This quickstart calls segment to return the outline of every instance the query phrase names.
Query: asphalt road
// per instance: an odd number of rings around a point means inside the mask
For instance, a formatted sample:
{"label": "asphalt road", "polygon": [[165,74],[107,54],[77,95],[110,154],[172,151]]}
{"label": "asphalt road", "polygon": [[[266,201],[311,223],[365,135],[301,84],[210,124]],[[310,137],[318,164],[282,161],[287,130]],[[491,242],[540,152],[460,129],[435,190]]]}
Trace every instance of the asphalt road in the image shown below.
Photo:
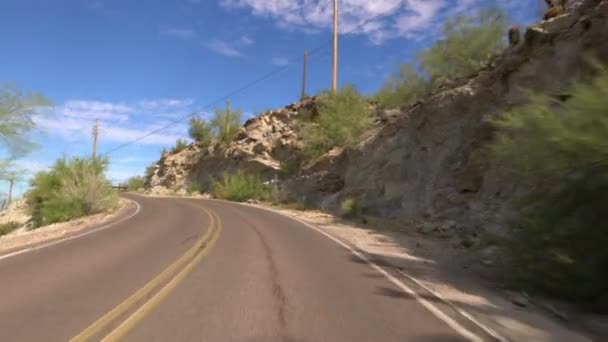
{"label": "asphalt road", "polygon": [[123,222],[97,232],[0,260],[0,341],[222,341],[419,341],[490,341],[490,336],[430,298],[425,301],[431,308],[420,303],[420,297],[406,291],[388,269],[373,267],[328,237],[297,221],[272,212],[236,204],[205,200],[150,198],[128,195],[141,205],[138,214]]}

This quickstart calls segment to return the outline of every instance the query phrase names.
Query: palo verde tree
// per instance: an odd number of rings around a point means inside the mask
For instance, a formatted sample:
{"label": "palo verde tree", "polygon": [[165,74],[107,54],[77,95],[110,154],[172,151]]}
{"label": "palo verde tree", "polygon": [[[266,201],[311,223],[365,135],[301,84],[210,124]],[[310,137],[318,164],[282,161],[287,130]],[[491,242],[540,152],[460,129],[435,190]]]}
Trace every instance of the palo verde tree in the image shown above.
{"label": "palo verde tree", "polygon": [[418,58],[422,69],[432,80],[451,79],[470,76],[486,65],[492,57],[504,50],[506,43],[504,38],[507,31],[507,22],[505,14],[497,8],[484,8],[479,10],[475,16],[458,16],[446,21],[443,28],[443,39],[434,44],[431,48],[419,54]]}
{"label": "palo verde tree", "polygon": [[201,118],[193,117],[189,123],[189,134],[190,138],[199,143],[204,144],[208,144],[212,141],[213,137],[213,130],[211,124]]}
{"label": "palo verde tree", "polygon": [[5,168],[9,165],[9,161],[15,158],[22,156],[36,146],[28,139],[27,134],[34,128],[35,124],[33,120],[33,116],[39,108],[50,106],[50,102],[43,96],[37,93],[26,93],[19,91],[16,87],[11,84],[0,86],[0,146],[4,148],[4,159],[0,161],[0,169]]}

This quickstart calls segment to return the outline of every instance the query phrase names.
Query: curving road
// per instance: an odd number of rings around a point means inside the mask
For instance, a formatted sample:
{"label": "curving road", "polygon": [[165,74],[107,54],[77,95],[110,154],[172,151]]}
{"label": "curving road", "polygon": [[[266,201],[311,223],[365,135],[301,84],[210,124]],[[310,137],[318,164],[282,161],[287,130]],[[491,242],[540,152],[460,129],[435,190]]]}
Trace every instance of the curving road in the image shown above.
{"label": "curving road", "polygon": [[204,200],[157,198],[126,195],[139,204],[140,209],[132,218],[93,233],[13,256],[0,258],[0,341],[291,341],[491,341],[491,337],[444,306],[422,294],[408,292],[411,288],[388,268],[371,265],[350,250],[311,227],[292,219],[266,210],[232,203]]}

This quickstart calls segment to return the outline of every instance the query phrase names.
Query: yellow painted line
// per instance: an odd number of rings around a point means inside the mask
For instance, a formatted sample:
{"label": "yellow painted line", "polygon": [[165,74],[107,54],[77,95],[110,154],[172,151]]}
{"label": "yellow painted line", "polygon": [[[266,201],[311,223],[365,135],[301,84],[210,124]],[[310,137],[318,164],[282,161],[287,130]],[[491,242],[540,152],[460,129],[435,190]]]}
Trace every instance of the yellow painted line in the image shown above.
{"label": "yellow painted line", "polygon": [[79,334],[71,339],[70,342],[85,342],[101,332],[104,328],[118,317],[126,312],[138,302],[147,296],[162,283],[168,280],[170,276],[174,273],[188,261],[194,257],[199,252],[201,244],[207,241],[212,232],[215,218],[208,210],[202,208],[210,219],[210,223],[206,232],[192,247],[177,260],[168,267],[161,273],[132,295],[120,304],[115,307],[89,326]]}
{"label": "yellow painted line", "polygon": [[219,237],[222,230],[222,226],[220,218],[214,213],[211,213],[216,217],[217,227],[213,237],[205,247],[200,251],[198,255],[187,264],[176,276],[135,312],[114,330],[100,341],[105,342],[110,342],[119,341],[123,338],[134,328],[162,302],[180,283],[186,279],[198,264],[212,249]]}

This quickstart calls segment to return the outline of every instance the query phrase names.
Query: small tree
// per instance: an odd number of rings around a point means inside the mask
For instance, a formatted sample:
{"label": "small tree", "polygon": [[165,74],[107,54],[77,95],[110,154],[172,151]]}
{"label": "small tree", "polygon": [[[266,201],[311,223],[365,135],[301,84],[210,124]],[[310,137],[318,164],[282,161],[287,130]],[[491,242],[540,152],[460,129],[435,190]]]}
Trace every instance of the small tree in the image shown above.
{"label": "small tree", "polygon": [[443,29],[444,38],[429,49],[418,55],[423,70],[434,80],[444,78],[451,79],[469,76],[487,64],[492,57],[499,53],[506,47],[505,36],[507,29],[507,23],[504,13],[494,8],[486,8],[478,11],[477,15],[473,17],[461,16],[447,20]]}
{"label": "small tree", "polygon": [[211,126],[218,140],[225,143],[229,143],[239,131],[241,126],[242,112],[241,110],[232,111],[217,109],[215,111],[215,115],[211,122]]}
{"label": "small tree", "polygon": [[203,119],[195,117],[190,120],[189,125],[189,134],[190,138],[199,143],[206,144],[210,143],[213,137],[212,128],[210,124]]}
{"label": "small tree", "polygon": [[43,107],[50,106],[50,102],[43,96],[37,93],[25,93],[21,92],[11,85],[0,86],[0,140],[7,149],[11,157],[20,156],[35,145],[26,139],[26,134],[33,129],[35,125],[32,117],[38,108]]}

